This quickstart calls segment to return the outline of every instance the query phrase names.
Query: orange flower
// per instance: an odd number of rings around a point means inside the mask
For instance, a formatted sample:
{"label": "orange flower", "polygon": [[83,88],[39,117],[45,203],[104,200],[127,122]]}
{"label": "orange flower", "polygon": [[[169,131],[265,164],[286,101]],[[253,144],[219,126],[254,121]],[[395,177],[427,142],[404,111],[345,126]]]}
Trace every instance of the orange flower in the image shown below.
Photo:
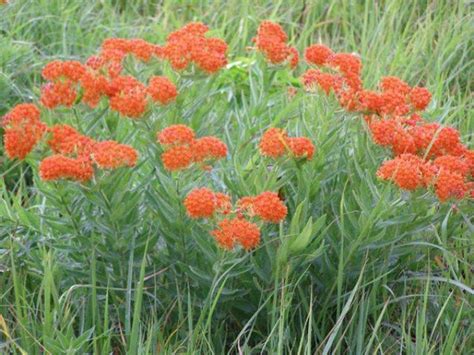
{"label": "orange flower", "polygon": [[82,77],[80,83],[83,90],[82,101],[88,105],[92,108],[96,107],[102,97],[107,91],[108,83],[108,79],[103,75],[95,74],[90,72],[86,72]]}
{"label": "orange flower", "polygon": [[304,137],[293,137],[288,139],[288,146],[291,151],[295,157],[300,158],[306,158],[307,160],[311,160],[314,154],[315,149],[313,143],[308,138]]}
{"label": "orange flower", "polygon": [[377,176],[383,180],[387,180],[392,181],[401,188],[407,190],[414,190],[420,187],[425,186],[427,182],[431,180],[431,174],[428,176],[424,176],[431,171],[427,165],[418,156],[411,154],[403,154],[394,159],[384,162],[377,172]]}
{"label": "orange flower", "polygon": [[110,38],[105,40],[102,44],[101,57],[108,61],[121,62],[126,55],[130,54],[139,59],[147,63],[155,53],[155,46],[141,39],[130,39],[114,38]]}
{"label": "orange flower", "polygon": [[431,100],[431,94],[426,88],[420,87],[415,87],[411,90],[410,95],[410,99],[413,106],[416,110],[423,110],[427,107]]}
{"label": "orange flower", "polygon": [[299,55],[296,48],[290,47],[286,45],[287,36],[283,29],[279,24],[269,21],[262,21],[257,31],[257,35],[253,40],[255,43],[258,50],[262,52],[270,64],[280,64],[288,62],[292,68],[296,67],[299,59]]}
{"label": "orange flower", "polygon": [[262,155],[274,158],[280,157],[284,155],[286,151],[288,137],[286,131],[282,129],[276,128],[269,128],[263,135],[259,144],[259,147]]}
{"label": "orange flower", "polygon": [[218,229],[211,232],[219,245],[223,248],[229,250],[233,249],[236,243],[240,244],[245,250],[250,250],[256,247],[260,242],[260,230],[257,225],[244,219],[236,218],[234,219],[225,219],[218,223]]}
{"label": "orange flower", "polygon": [[208,218],[212,217],[217,208],[217,200],[214,192],[207,188],[195,188],[187,195],[184,201],[184,204],[188,214],[192,218]]}
{"label": "orange flower", "polygon": [[176,86],[167,78],[163,76],[153,76],[150,80],[148,88],[147,87],[148,94],[152,97],[153,101],[161,103],[163,106],[175,100],[178,94]]}
{"label": "orange flower", "polygon": [[411,89],[409,85],[405,82],[399,78],[394,76],[386,76],[388,77],[383,77],[380,82],[380,86],[383,92],[397,92],[404,96],[406,96],[410,93]]}
{"label": "orange flower", "polygon": [[446,155],[436,158],[433,163],[437,168],[441,170],[445,170],[450,172],[459,174],[465,178],[467,178],[470,172],[470,168],[467,161],[461,157]]}
{"label": "orange flower", "polygon": [[184,70],[189,64],[194,63],[202,70],[207,73],[213,73],[224,67],[227,63],[226,53],[227,51],[227,45],[223,40],[215,38],[208,38],[204,36],[208,31],[208,27],[201,23],[190,23],[170,34],[165,45],[155,49],[159,56],[169,61],[172,67],[176,70]]}
{"label": "orange flower", "polygon": [[331,56],[327,58],[327,65],[334,68],[338,69],[342,73],[347,76],[354,74],[359,77],[362,66],[361,60],[356,55],[348,53],[336,53],[331,55]]}
{"label": "orange flower", "polygon": [[468,190],[464,177],[462,175],[455,172],[448,171],[447,169],[441,169],[435,183],[435,190],[436,194],[441,202],[443,202],[451,198],[458,199],[462,199],[466,194]]}
{"label": "orange flower", "polygon": [[394,120],[387,120],[371,119],[369,123],[369,129],[371,133],[373,139],[376,144],[384,146],[392,146],[394,138],[394,134],[398,126],[397,122]]}
{"label": "orange flower", "polygon": [[217,138],[212,136],[207,136],[194,140],[191,144],[191,148],[193,155],[193,162],[203,162],[207,160],[215,160],[225,158],[227,155],[227,147],[224,142]]}
{"label": "orange flower", "polygon": [[40,101],[43,106],[47,108],[52,109],[62,105],[67,107],[71,107],[74,103],[77,97],[77,93],[71,81],[65,81],[63,82],[60,81],[56,82],[51,82],[44,85],[41,90],[41,94]]}
{"label": "orange flower", "polygon": [[103,141],[95,144],[92,150],[93,159],[96,164],[101,168],[106,169],[114,169],[125,166],[131,167],[135,166],[138,156],[137,151],[130,146],[119,143],[115,141]]}
{"label": "orange flower", "polygon": [[186,144],[190,144],[194,140],[195,134],[193,130],[187,126],[182,124],[176,124],[178,125],[173,125],[163,129],[162,131],[157,134],[157,140],[163,145]]}
{"label": "orange flower", "polygon": [[90,180],[93,176],[93,168],[90,159],[82,157],[78,158],[71,158],[60,155],[54,155],[46,158],[40,163],[39,169],[40,177],[46,181],[64,179],[68,179],[76,181],[83,182]]}
{"label": "orange flower", "polygon": [[192,164],[193,154],[191,150],[188,146],[174,146],[164,152],[161,156],[162,161],[165,168],[170,171],[174,171],[181,170],[187,168]]}
{"label": "orange flower", "polygon": [[277,223],[285,218],[287,214],[287,208],[284,204],[280,199],[277,193],[267,191],[257,195],[254,199],[253,207],[256,215],[265,221]]}
{"label": "orange flower", "polygon": [[94,144],[96,143],[93,139],[83,135],[69,125],[54,125],[50,130],[51,136],[47,143],[54,153],[58,153],[64,155],[73,155],[80,156],[89,154],[93,148]]}
{"label": "orange flower", "polygon": [[331,49],[324,45],[320,44],[314,44],[316,45],[312,45],[305,50],[305,57],[306,61],[310,64],[314,64],[318,66],[321,66],[326,64],[329,58],[333,53]]}
{"label": "orange flower", "polygon": [[224,249],[228,250],[232,250],[235,246],[235,237],[233,231],[233,225],[232,220],[228,219],[224,219],[219,222],[217,229],[211,231],[211,234],[215,239],[218,245]]}
{"label": "orange flower", "polygon": [[113,79],[109,87],[110,105],[111,109],[118,112],[124,116],[127,116],[133,118],[139,118],[146,111],[147,99],[146,89],[144,85],[134,78],[130,76],[120,76]]}
{"label": "orange flower", "polygon": [[84,66],[80,62],[76,61],[65,61],[55,60],[50,62],[43,68],[42,75],[44,79],[51,81],[56,81],[60,80],[73,82],[76,83],[80,81],[86,70]]}
{"label": "orange flower", "polygon": [[301,80],[306,90],[311,91],[315,91],[317,87],[324,91],[327,96],[331,91],[337,92],[341,92],[340,91],[344,82],[343,78],[341,76],[334,74],[324,73],[318,70],[314,69],[310,69],[302,74]]}
{"label": "orange flower", "polygon": [[18,159],[23,160],[34,148],[41,139],[46,131],[47,127],[40,120],[40,111],[34,104],[19,104],[4,116],[2,121],[2,125],[5,130],[4,137],[5,154],[11,159]]}

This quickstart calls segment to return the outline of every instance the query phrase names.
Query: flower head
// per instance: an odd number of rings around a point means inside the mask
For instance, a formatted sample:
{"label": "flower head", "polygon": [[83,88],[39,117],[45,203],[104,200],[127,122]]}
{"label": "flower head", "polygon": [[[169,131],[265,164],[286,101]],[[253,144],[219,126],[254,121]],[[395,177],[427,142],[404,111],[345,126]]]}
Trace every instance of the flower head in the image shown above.
{"label": "flower head", "polygon": [[41,139],[46,131],[47,127],[40,120],[40,111],[34,104],[19,104],[4,116],[2,121],[2,125],[5,130],[4,139],[5,154],[11,159],[24,159],[34,148]]}
{"label": "flower head", "polygon": [[157,134],[157,138],[161,145],[190,144],[194,139],[195,135],[194,130],[185,125],[181,124],[176,124],[178,125],[173,125],[165,128]]}
{"label": "flower head", "polygon": [[287,142],[288,137],[286,131],[282,129],[276,128],[269,128],[263,135],[259,144],[260,152],[261,150],[262,155],[274,158],[282,157],[286,152]]}
{"label": "flower head", "polygon": [[260,229],[256,224],[248,221],[245,219],[235,218],[233,219],[225,219],[219,222],[217,229],[211,232],[219,245],[223,248],[229,250],[233,249],[236,244],[240,244],[245,250],[250,250],[256,247],[260,242]]}
{"label": "flower head", "polygon": [[114,169],[125,166],[131,167],[135,166],[138,156],[138,154],[136,150],[130,146],[119,143],[115,141],[104,141],[96,143],[93,147],[92,152],[93,161],[101,168],[106,169]]}
{"label": "flower head", "polygon": [[74,128],[68,125],[54,125],[50,130],[50,137],[47,143],[54,153],[65,155],[75,155],[77,156],[88,155],[96,142],[91,138],[81,134]]}
{"label": "flower head", "polygon": [[306,48],[305,53],[305,59],[309,64],[313,64],[319,66],[325,65],[327,62],[329,58],[333,53],[333,51],[328,47],[324,45],[320,44],[316,44],[310,46]]}
{"label": "flower head", "polygon": [[211,190],[207,188],[195,188],[185,197],[184,204],[188,214],[192,218],[208,218],[212,217],[217,208],[217,199],[215,193]]}
{"label": "flower head", "polygon": [[253,203],[253,207],[255,214],[261,218],[262,220],[274,223],[278,223],[286,217],[287,213],[287,208],[279,197],[277,193],[268,191],[267,191],[255,196]]}
{"label": "flower head", "polygon": [[174,146],[166,150],[161,156],[162,161],[165,168],[170,171],[176,171],[181,170],[187,168],[192,164],[193,160],[193,154],[189,146],[177,145],[179,146]]}
{"label": "flower head", "polygon": [[158,102],[163,105],[168,104],[176,99],[178,92],[176,86],[167,78],[163,76],[153,76],[150,80],[147,89],[148,93],[151,97],[153,101]]}
{"label": "flower head", "polygon": [[215,160],[225,158],[227,155],[227,148],[226,144],[219,139],[213,136],[206,136],[194,140],[191,144],[191,149],[193,153],[193,162],[203,162],[207,160]]}
{"label": "flower head", "polygon": [[314,154],[315,149],[313,144],[309,138],[303,137],[289,137],[288,140],[288,146],[291,151],[296,158],[306,158],[307,160],[311,160]]}
{"label": "flower head", "polygon": [[90,180],[93,176],[94,171],[90,159],[82,157],[76,158],[71,158],[61,155],[54,155],[48,157],[41,161],[39,168],[39,173],[41,178],[46,181],[66,179],[82,182]]}

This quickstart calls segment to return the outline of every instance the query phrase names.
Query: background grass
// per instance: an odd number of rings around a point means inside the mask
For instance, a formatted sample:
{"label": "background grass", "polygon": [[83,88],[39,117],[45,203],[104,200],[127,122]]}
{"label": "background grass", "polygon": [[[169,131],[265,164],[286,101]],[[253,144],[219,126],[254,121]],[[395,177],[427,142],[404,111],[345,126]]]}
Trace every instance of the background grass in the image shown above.
{"label": "background grass", "polygon": [[[38,99],[41,67],[53,58],[83,60],[95,52],[106,37],[139,37],[160,44],[169,32],[192,20],[202,21],[229,43],[231,68],[209,78],[180,76],[159,63],[147,68],[131,62],[128,69],[143,80],[151,73],[165,73],[179,83],[181,94],[176,104],[164,110],[156,107],[143,122],[127,121],[100,107],[92,111],[82,106],[43,114],[47,123],[67,122],[97,139],[114,139],[133,145],[141,154],[139,166],[132,171],[124,170],[100,174],[93,183],[83,187],[69,182],[45,183],[37,178],[38,152],[20,164],[0,157],[0,353],[205,353],[351,353],[466,354],[473,350],[473,261],[473,202],[440,205],[431,193],[406,193],[375,180],[375,170],[389,153],[371,143],[362,121],[340,110],[334,99],[300,93],[290,101],[286,94],[288,84],[297,84],[305,65],[293,72],[270,69],[249,47],[260,21],[267,18],[283,24],[291,41],[301,52],[310,43],[323,42],[338,51],[357,52],[364,62],[363,76],[366,86],[374,87],[382,75],[397,75],[412,85],[427,85],[434,97],[425,118],[458,128],[471,150],[474,124],[472,105],[473,49],[472,6],[466,1],[246,1],[146,1],[12,0],[0,10],[0,115],[17,103]],[[238,195],[253,194],[266,189],[282,191],[290,211],[286,223],[263,228],[263,243],[256,251],[227,253],[217,249],[207,232],[209,226],[187,220],[180,200],[194,186],[209,186]],[[154,136],[157,130],[176,122],[189,124],[201,135],[217,135],[226,141],[232,155],[209,174],[187,173],[172,176],[163,170]],[[259,156],[256,146],[261,133],[270,126],[286,127],[291,135],[307,135],[317,144],[316,158],[300,167],[286,161],[268,171],[269,162]]]}

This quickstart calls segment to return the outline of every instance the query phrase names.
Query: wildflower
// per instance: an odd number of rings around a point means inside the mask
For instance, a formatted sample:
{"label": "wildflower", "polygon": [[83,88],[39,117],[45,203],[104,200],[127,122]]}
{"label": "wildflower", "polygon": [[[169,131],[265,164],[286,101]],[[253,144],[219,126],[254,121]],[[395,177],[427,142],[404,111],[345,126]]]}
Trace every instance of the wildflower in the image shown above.
{"label": "wildflower", "polygon": [[286,44],[287,36],[282,27],[276,23],[268,21],[263,21],[258,28],[257,35],[254,40],[257,47],[265,56],[270,63],[275,64],[280,64],[287,60],[290,53]]}
{"label": "wildflower", "polygon": [[446,169],[442,169],[436,179],[435,186],[435,190],[436,194],[441,202],[443,202],[451,198],[457,199],[461,199],[464,197],[468,190],[464,177],[460,174],[455,172],[449,171]]}
{"label": "wildflower", "polygon": [[157,134],[157,139],[160,143],[164,145],[185,144],[190,144],[194,140],[195,134],[193,130],[187,126],[182,124],[173,125],[163,129],[162,131]]}
{"label": "wildflower", "polygon": [[282,157],[285,154],[287,145],[287,133],[283,129],[275,128],[269,128],[263,135],[259,145],[262,155],[274,158]]}
{"label": "wildflower", "polygon": [[67,107],[71,107],[74,103],[77,97],[77,93],[71,81],[65,81],[63,82],[59,81],[57,82],[50,82],[44,85],[41,90],[41,94],[40,101],[43,106],[49,109],[53,109],[57,107],[62,105]]}
{"label": "wildflower", "polygon": [[69,81],[75,83],[79,82],[86,70],[83,64],[77,61],[65,61],[55,60],[50,62],[43,68],[42,75],[44,79],[55,82],[58,81]]}
{"label": "wildflower", "polygon": [[318,70],[314,69],[310,69],[302,75],[301,80],[307,91],[314,91],[318,87],[324,91],[327,96],[331,91],[338,92],[341,90],[343,83],[343,79],[338,75],[334,74],[324,73]]}
{"label": "wildflower", "polygon": [[110,38],[105,40],[102,44],[101,57],[108,61],[116,62],[120,62],[124,59],[126,55],[131,54],[136,58],[141,60],[147,63],[155,53],[155,46],[141,39],[130,39],[114,38]]}
{"label": "wildflower", "polygon": [[164,152],[161,156],[162,161],[165,168],[170,171],[175,171],[184,169],[189,167],[192,163],[193,158],[193,154],[191,150],[188,146],[174,146]]}
{"label": "wildflower", "polygon": [[165,105],[175,100],[178,94],[176,86],[167,78],[163,76],[153,76],[150,80],[149,85],[147,89],[148,93],[155,102],[159,102],[160,104]]}
{"label": "wildflower", "polygon": [[280,199],[277,193],[267,191],[260,194],[255,197],[253,203],[253,208],[257,216],[266,221],[270,222],[277,223],[285,218],[287,214],[287,208]]}
{"label": "wildflower", "polygon": [[207,160],[215,160],[225,158],[227,155],[227,148],[226,144],[219,139],[215,137],[211,136],[207,136],[194,140],[191,144],[191,148],[193,155],[193,162],[203,162]]}
{"label": "wildflower", "polygon": [[381,78],[380,84],[379,84],[383,92],[397,92],[404,96],[406,96],[410,93],[411,89],[409,85],[405,82],[399,78],[394,76],[389,76]]}
{"label": "wildflower", "polygon": [[51,135],[47,143],[54,153],[65,155],[73,155],[80,156],[89,154],[91,150],[96,142],[91,138],[81,134],[74,128],[68,125],[54,125],[50,130]]}
{"label": "wildflower", "polygon": [[219,222],[218,229],[211,232],[219,245],[223,248],[229,250],[233,249],[236,244],[240,244],[245,250],[250,250],[256,247],[260,242],[260,229],[256,224],[240,218],[236,218],[232,219],[225,219]]}
{"label": "wildflower", "polygon": [[108,79],[103,75],[92,73],[87,71],[82,77],[80,83],[83,90],[82,101],[88,105],[92,108],[96,107],[102,97],[107,91],[108,83]]}
{"label": "wildflower", "polygon": [[226,51],[227,53],[227,45],[223,40],[215,38],[208,38],[204,36],[208,31],[208,27],[201,23],[197,22],[188,24],[169,35],[166,43],[163,47],[155,48],[159,56],[169,61],[172,67],[176,70],[182,70],[192,63],[205,72],[210,74],[216,72],[227,64]]}
{"label": "wildflower", "polygon": [[120,76],[113,79],[109,87],[110,105],[111,109],[118,112],[124,116],[135,118],[142,116],[146,109],[147,101],[146,89],[144,85],[134,78],[130,76]]}
{"label": "wildflower", "polygon": [[417,150],[416,143],[410,132],[400,125],[396,125],[395,129],[393,132],[392,145],[392,149],[395,155],[400,155],[405,153],[416,154]]}
{"label": "wildflower", "polygon": [[315,149],[313,144],[308,138],[304,137],[292,137],[288,139],[288,146],[291,151],[295,157],[300,158],[306,158],[307,160],[311,160],[314,154]]}
{"label": "wildflower", "polygon": [[434,166],[435,166],[440,170],[444,170],[455,173],[459,174],[465,178],[469,175],[470,169],[468,163],[462,157],[448,155],[444,155],[437,158],[433,161]]}
{"label": "wildflower", "polygon": [[398,126],[397,122],[394,120],[388,120],[390,119],[385,120],[371,119],[369,123],[369,129],[371,133],[373,139],[376,144],[383,146],[392,146],[394,138],[394,133]]}
{"label": "wildflower", "polygon": [[414,190],[425,185],[425,183],[430,180],[423,176],[423,172],[428,173],[430,170],[422,167],[426,164],[418,156],[411,154],[403,154],[394,159],[384,162],[377,172],[377,176],[383,180],[388,180],[392,181],[401,188],[407,190]]}
{"label": "wildflower", "polygon": [[431,157],[435,157],[445,155],[453,155],[457,156],[463,154],[464,148],[461,143],[459,131],[451,127],[443,127],[436,123],[425,123],[412,128],[410,132],[418,149]]}
{"label": "wildflower", "polygon": [[61,155],[54,155],[48,157],[41,161],[39,168],[39,173],[41,178],[46,181],[64,179],[68,179],[76,181],[83,182],[90,180],[93,176],[94,171],[90,159],[82,157],[76,158],[71,158]]}
{"label": "wildflower", "polygon": [[287,36],[283,29],[279,24],[269,21],[262,21],[257,30],[257,35],[253,40],[255,43],[258,50],[261,51],[269,63],[274,64],[281,64],[286,62],[289,63],[291,68],[295,68],[299,60],[299,55],[296,49],[287,45]]}
{"label": "wildflower", "polygon": [[217,207],[217,200],[214,192],[207,188],[195,188],[185,197],[184,204],[188,214],[192,218],[208,218],[212,217]]}
{"label": "wildflower", "polygon": [[232,220],[228,219],[224,219],[219,222],[217,229],[211,231],[211,234],[215,239],[218,245],[224,249],[228,250],[232,250],[235,246],[235,237],[233,231],[233,225]]}
{"label": "wildflower", "polygon": [[361,60],[356,55],[348,53],[335,53],[327,58],[327,65],[334,68],[338,69],[342,73],[347,76],[351,76],[353,74],[359,77],[362,66]]}
{"label": "wildflower", "polygon": [[115,141],[103,141],[95,144],[92,150],[92,154],[94,162],[101,168],[106,169],[114,169],[125,166],[131,167],[135,166],[137,160],[138,154],[136,150],[131,147],[127,145],[121,144]]}
{"label": "wildflower", "polygon": [[331,49],[324,45],[318,44],[314,45],[312,45],[305,50],[305,59],[309,64],[313,64],[319,66],[325,65],[327,62],[329,58],[333,53]]}
{"label": "wildflower", "polygon": [[2,124],[5,131],[4,136],[4,146],[6,155],[11,159],[18,159],[23,160],[34,148],[41,139],[46,131],[47,127],[40,120],[40,111],[34,104],[20,104],[15,107],[3,117]]}
{"label": "wildflower", "polygon": [[411,103],[416,110],[424,110],[428,105],[431,100],[431,94],[426,88],[420,87],[414,87],[409,94]]}

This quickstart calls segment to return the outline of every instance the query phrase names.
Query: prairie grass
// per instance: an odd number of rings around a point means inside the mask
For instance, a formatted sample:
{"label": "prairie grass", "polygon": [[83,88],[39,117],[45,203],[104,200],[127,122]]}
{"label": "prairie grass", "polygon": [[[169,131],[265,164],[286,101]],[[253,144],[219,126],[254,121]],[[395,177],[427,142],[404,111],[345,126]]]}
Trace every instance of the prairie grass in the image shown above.
{"label": "prairie grass", "polygon": [[[375,86],[382,75],[397,75],[412,85],[424,85],[434,94],[426,119],[459,128],[464,143],[472,149],[474,126],[472,105],[473,49],[472,5],[467,1],[296,1],[240,0],[135,1],[14,0],[0,8],[0,112],[1,116],[17,103],[38,99],[42,67],[53,59],[84,59],[96,52],[105,37],[138,37],[161,44],[169,32],[196,19],[209,25],[213,34],[229,42],[229,68],[209,77],[182,78],[178,103],[155,111],[144,121],[119,120],[116,114],[99,109],[55,110],[44,119],[49,123],[69,123],[98,139],[115,139],[134,146],[142,156],[136,168],[102,173],[87,187],[69,182],[50,183],[39,180],[37,152],[20,163],[0,156],[0,353],[37,354],[109,353],[270,354],[360,354],[383,353],[424,354],[469,354],[474,349],[474,234],[472,201],[441,204],[428,192],[407,193],[377,180],[374,174],[387,152],[372,143],[362,120],[342,111],[333,98],[299,93],[289,101],[286,89],[289,84],[298,85],[297,74],[269,69],[262,59],[248,48],[261,20],[270,19],[283,25],[293,45],[301,51],[311,43],[322,42],[339,51],[357,52],[364,62],[363,77],[366,84]],[[290,213],[286,222],[262,229],[263,242],[254,252],[227,252],[217,248],[203,225],[187,218],[181,200],[194,186],[226,187],[237,195],[255,194],[264,189],[282,192]],[[209,174],[170,174],[163,171],[154,134],[165,126],[185,122],[201,135],[216,135],[225,140],[232,155]],[[265,128],[282,125],[292,132],[310,137],[317,149],[314,159],[301,166],[289,163],[269,172],[257,150],[258,139]],[[135,75],[146,77],[146,70],[137,66]],[[165,67],[165,73],[176,80],[178,75]]]}

